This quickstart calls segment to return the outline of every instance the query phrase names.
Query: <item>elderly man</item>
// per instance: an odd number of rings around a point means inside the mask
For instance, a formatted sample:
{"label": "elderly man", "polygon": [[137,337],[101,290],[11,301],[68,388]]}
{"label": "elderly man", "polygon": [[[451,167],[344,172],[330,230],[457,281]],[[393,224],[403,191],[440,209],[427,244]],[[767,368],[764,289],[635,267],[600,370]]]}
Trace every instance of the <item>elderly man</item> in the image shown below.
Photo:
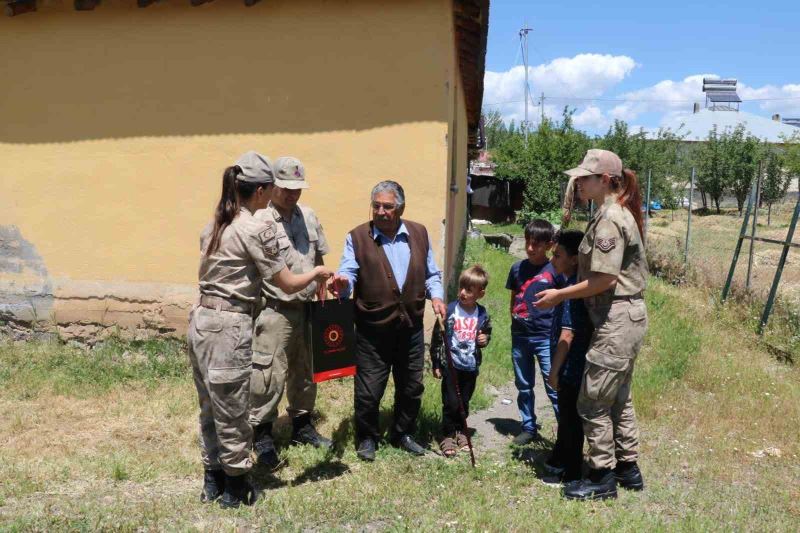
{"label": "elderly man", "polygon": [[426,298],[431,299],[435,314],[445,315],[441,274],[435,263],[427,231],[423,225],[401,218],[405,205],[405,195],[402,187],[394,181],[382,181],[373,188],[371,197],[372,221],[358,226],[347,235],[339,271],[330,284],[334,293],[345,296],[352,290],[355,300],[357,337],[355,391],[355,418],[358,458],[367,461],[374,461],[379,433],[379,405],[391,372],[395,386],[394,419],[390,432],[390,443],[415,455],[422,455],[426,452],[412,437],[423,391],[424,344],[423,319]]}
{"label": "elderly man", "polygon": [[[312,379],[311,355],[305,340],[305,327],[307,320],[304,303],[313,300],[317,287],[316,282],[294,294],[287,294],[271,281],[264,280],[262,295],[263,309],[255,322],[253,344],[253,371],[251,381],[250,422],[254,429],[254,442],[259,464],[274,467],[279,463],[272,437],[272,427],[278,413],[277,408],[285,387],[288,401],[287,410],[293,425],[292,442],[326,448],[331,446],[331,441],[319,434],[313,425],[311,415],[315,405],[317,388]],[[303,190],[308,187],[302,162],[292,157],[280,157],[274,164],[275,185],[269,206],[255,214],[258,219],[276,222],[278,254],[293,273],[304,273],[323,263],[323,257],[329,250],[323,230],[313,210],[297,203]]]}

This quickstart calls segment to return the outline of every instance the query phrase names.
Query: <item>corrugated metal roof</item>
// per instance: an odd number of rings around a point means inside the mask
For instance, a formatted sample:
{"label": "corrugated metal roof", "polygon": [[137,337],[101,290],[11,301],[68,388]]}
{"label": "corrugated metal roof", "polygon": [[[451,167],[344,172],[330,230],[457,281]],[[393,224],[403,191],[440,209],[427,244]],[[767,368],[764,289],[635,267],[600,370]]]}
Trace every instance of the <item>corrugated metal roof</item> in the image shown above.
{"label": "corrugated metal roof", "polygon": [[782,143],[782,136],[789,137],[799,132],[798,128],[768,118],[745,112],[702,109],[697,113],[678,116],[668,121],[664,126],[669,128],[674,132],[683,124],[682,132],[689,132],[684,139],[688,141],[704,141],[715,124],[720,134],[726,130],[731,131],[740,124],[744,124],[747,131],[760,139],[773,143]]}

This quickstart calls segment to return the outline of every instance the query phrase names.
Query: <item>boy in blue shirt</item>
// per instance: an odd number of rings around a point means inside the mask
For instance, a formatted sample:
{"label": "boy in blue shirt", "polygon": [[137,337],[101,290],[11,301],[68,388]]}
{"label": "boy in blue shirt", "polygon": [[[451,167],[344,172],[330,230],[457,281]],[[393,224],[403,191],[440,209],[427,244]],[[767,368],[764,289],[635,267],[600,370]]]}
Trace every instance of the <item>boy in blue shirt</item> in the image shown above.
{"label": "boy in blue shirt", "polygon": [[[550,473],[560,477],[564,483],[582,479],[583,443],[584,437],[582,421],[577,412],[577,400],[581,385],[585,361],[593,328],[582,299],[564,300],[554,311],[551,345],[553,355],[549,383],[558,394],[559,419],[557,437],[551,456],[544,465]],[[564,287],[577,283],[578,249],[584,236],[583,232],[575,230],[567,230],[559,233],[556,239],[556,247],[551,261],[557,274],[568,278]]]}
{"label": "boy in blue shirt", "polygon": [[535,219],[526,226],[525,235],[527,259],[515,263],[510,270],[506,286],[511,292],[510,302],[512,347],[512,359],[515,376],[515,384],[518,391],[517,403],[521,418],[522,431],[514,438],[513,443],[519,446],[527,444],[538,438],[538,428],[534,407],[535,360],[537,360],[547,394],[558,418],[557,393],[548,383],[550,371],[550,343],[553,309],[538,309],[533,305],[536,300],[535,295],[541,291],[555,287],[555,271],[546,254],[553,247],[554,228],[547,220]]}
{"label": "boy in blue shirt", "polygon": [[445,334],[449,337],[450,351],[453,366],[454,378],[450,373],[450,368],[443,350],[443,342],[438,321],[435,325],[430,348],[432,363],[432,371],[435,378],[442,379],[441,389],[442,403],[442,431],[443,439],[439,445],[444,457],[452,457],[460,450],[468,450],[467,429],[462,420],[457,394],[453,381],[457,382],[465,417],[469,412],[469,403],[474,392],[482,356],[481,350],[487,346],[490,340],[492,328],[490,318],[485,308],[476,302],[484,296],[488,281],[488,273],[479,265],[475,265],[461,273],[459,280],[458,299],[448,305],[445,321]]}

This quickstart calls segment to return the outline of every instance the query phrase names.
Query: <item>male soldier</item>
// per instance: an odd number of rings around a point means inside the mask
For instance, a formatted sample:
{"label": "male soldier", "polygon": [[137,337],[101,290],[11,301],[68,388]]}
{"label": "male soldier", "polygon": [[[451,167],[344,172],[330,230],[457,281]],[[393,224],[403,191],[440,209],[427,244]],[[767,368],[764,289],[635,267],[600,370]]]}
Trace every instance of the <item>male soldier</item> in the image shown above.
{"label": "male soldier", "polygon": [[[333,444],[330,440],[321,436],[313,425],[311,416],[315,403],[317,389],[312,380],[311,354],[305,341],[306,314],[304,303],[313,300],[317,287],[316,282],[294,294],[287,294],[270,281],[264,280],[262,294],[262,310],[255,321],[253,343],[253,369],[251,381],[250,422],[254,429],[254,444],[259,463],[274,468],[279,463],[272,437],[272,426],[277,417],[277,408],[287,381],[288,413],[292,419],[292,442],[326,448]],[[275,181],[271,201],[267,208],[257,212],[256,217],[262,220],[276,222],[279,256],[293,273],[304,273],[323,263],[323,256],[329,251],[322,227],[312,209],[297,204],[303,189],[308,188],[302,163],[293,157],[283,157],[276,160],[274,166]]]}

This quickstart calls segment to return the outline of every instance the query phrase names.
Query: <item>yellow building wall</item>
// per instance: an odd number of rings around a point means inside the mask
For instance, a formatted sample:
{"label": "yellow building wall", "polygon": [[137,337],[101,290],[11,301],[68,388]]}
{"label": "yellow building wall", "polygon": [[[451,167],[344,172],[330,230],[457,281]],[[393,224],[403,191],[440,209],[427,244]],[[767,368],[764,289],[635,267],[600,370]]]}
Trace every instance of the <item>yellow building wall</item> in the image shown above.
{"label": "yellow building wall", "polygon": [[[393,178],[405,185],[408,217],[428,226],[440,266],[452,267],[452,253],[445,254],[448,181],[451,165],[448,137],[451,121],[455,59],[450,0],[360,1],[269,0],[248,8],[240,2],[219,1],[193,8],[186,3],[164,2],[139,10],[133,1],[105,1],[92,12],[74,12],[71,1],[47,3],[38,12],[12,18],[0,17],[0,60],[6,80],[0,115],[0,311],[67,325],[75,336],[90,335],[99,323],[182,333],[196,290],[200,230],[208,220],[220,193],[221,170],[250,148],[274,158],[290,154],[304,161],[311,187],[300,201],[316,209],[333,249],[327,263],[337,266],[346,232],[369,217],[369,190],[379,179]],[[466,150],[466,118],[459,112],[458,142]]]}

